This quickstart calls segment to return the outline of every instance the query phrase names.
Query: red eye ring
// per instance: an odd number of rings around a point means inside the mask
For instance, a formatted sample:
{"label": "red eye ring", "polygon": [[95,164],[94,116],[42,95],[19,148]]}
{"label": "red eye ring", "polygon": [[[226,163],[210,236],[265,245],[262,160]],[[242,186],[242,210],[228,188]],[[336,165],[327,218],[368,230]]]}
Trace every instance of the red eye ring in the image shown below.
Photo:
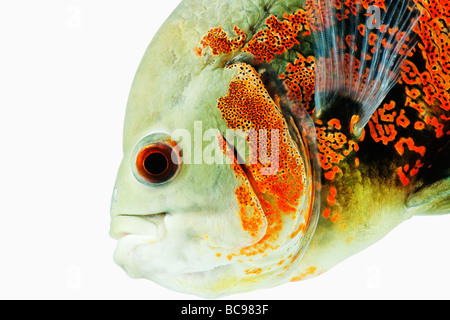
{"label": "red eye ring", "polygon": [[174,177],[178,170],[180,164],[173,162],[173,155],[179,155],[178,151],[175,147],[165,143],[154,143],[141,149],[136,158],[136,168],[139,175],[147,182],[153,184],[157,184],[165,182]]}

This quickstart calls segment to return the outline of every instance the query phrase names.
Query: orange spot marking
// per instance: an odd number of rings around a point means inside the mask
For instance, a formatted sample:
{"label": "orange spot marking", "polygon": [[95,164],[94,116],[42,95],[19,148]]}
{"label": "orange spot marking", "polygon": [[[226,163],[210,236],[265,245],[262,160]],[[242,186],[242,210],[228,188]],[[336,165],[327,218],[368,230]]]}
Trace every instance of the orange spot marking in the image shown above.
{"label": "orange spot marking", "polygon": [[303,280],[304,279],[309,276],[313,275],[317,270],[317,267],[313,266],[311,266],[298,276],[292,278],[291,280],[292,282],[299,281]]}
{"label": "orange spot marking", "polygon": [[398,176],[405,187],[406,186],[409,184],[410,180],[408,179],[403,171],[403,169],[404,168],[400,167],[398,169],[397,167],[397,172]]}
{"label": "orange spot marking", "polygon": [[413,100],[409,97],[406,98],[405,106],[410,107],[414,109],[421,114],[421,115],[425,113],[425,107],[423,103],[417,103],[413,101]]}
{"label": "orange spot marking", "polygon": [[405,115],[405,111],[403,108],[400,112],[400,115],[397,117],[396,122],[397,125],[402,127],[405,128],[411,123]]}
{"label": "orange spot marking", "polygon": [[202,47],[196,47],[194,48],[194,52],[195,52],[197,56],[202,56]]}
{"label": "orange spot marking", "polygon": [[327,198],[328,204],[331,205],[329,206],[334,205],[335,201],[336,201],[335,197],[337,193],[336,189],[334,188],[336,187],[331,186],[330,189],[330,193]]}
{"label": "orange spot marking", "polygon": [[[390,111],[395,108],[395,102],[391,100],[389,104],[386,103],[375,112],[371,118],[369,122],[369,126],[370,134],[375,142],[381,142],[385,145],[388,145],[389,142],[394,141],[397,135],[397,130],[395,129],[394,120],[398,112],[393,111],[390,113],[386,112]],[[406,125],[407,121],[406,117],[400,121],[402,124]]]}
{"label": "orange spot marking", "polygon": [[425,124],[423,122],[419,121],[417,121],[416,123],[415,121],[414,128],[414,129],[419,130],[423,130],[425,128]]}
{"label": "orange spot marking", "polygon": [[406,144],[409,150],[412,151],[419,153],[422,157],[425,155],[426,148],[423,146],[415,146],[414,140],[411,138],[402,138],[395,144],[395,148],[400,156],[404,154],[404,144]]}
{"label": "orange spot marking", "polygon": [[359,32],[363,37],[365,33],[365,26],[364,24],[360,24],[357,28]]}
{"label": "orange spot marking", "polygon": [[266,21],[267,28],[256,33],[254,37],[249,41],[243,51],[251,53],[259,60],[270,62],[274,57],[276,55],[282,54],[295,45],[299,43],[297,37],[301,31],[309,33],[309,26],[307,22],[307,16],[305,10],[299,10],[295,13],[290,15],[284,14],[284,21],[280,21],[272,14]]}
{"label": "orange spot marking", "polygon": [[218,55],[223,53],[227,54],[242,47],[245,43],[246,37],[244,31],[236,26],[233,29],[237,36],[235,39],[230,40],[225,32],[222,27],[219,27],[210,29],[208,33],[200,42],[201,46],[193,49],[197,55],[202,56],[202,50],[207,47],[210,47],[213,55]]}
{"label": "orange spot marking", "polygon": [[415,165],[414,168],[411,169],[410,174],[411,177],[416,176],[419,171],[420,168],[424,166],[424,162],[423,164],[420,160],[417,160]]}
{"label": "orange spot marking", "polygon": [[352,35],[347,35],[346,38],[346,43],[349,48],[356,51],[358,49],[356,44],[355,43],[355,37]]}
{"label": "orange spot marking", "polygon": [[257,268],[259,269],[254,269],[246,270],[245,273],[248,274],[259,274],[263,271],[262,270],[261,268]]}
{"label": "orange spot marking", "polygon": [[432,117],[427,116],[426,115],[424,120],[426,124],[431,125],[435,128],[436,136],[436,138],[441,138],[444,134],[443,129],[444,131],[444,125],[441,123],[439,121],[436,117]]}
{"label": "orange spot marking", "polygon": [[232,164],[231,165],[234,171],[239,184],[235,191],[236,196],[239,206],[239,214],[243,230],[247,232],[252,238],[259,238],[265,226],[265,214],[255,193],[242,168],[237,162],[232,151],[230,149],[222,135],[219,135],[219,147],[222,148],[224,154],[232,160]]}
{"label": "orange spot marking", "polygon": [[340,170],[338,167],[333,167],[331,171],[329,171],[324,174],[325,178],[329,180],[333,180],[334,179],[336,174],[341,171]]}
{"label": "orange spot marking", "polygon": [[354,134],[354,125],[358,122],[360,118],[359,115],[353,115],[351,119],[350,126],[350,130],[351,134]]}
{"label": "orange spot marking", "polygon": [[371,120],[370,122],[369,120],[369,126],[370,134],[374,141],[376,142],[380,142],[381,141],[386,146],[389,142],[394,140],[397,134],[397,132],[395,129],[395,125],[391,124],[382,125]]}
{"label": "orange spot marking", "polygon": [[332,216],[331,217],[331,221],[333,222],[337,222],[340,218],[340,213],[338,212],[334,212]]}
{"label": "orange spot marking", "polygon": [[375,42],[377,38],[378,38],[376,34],[372,33],[369,36],[369,45],[371,46],[375,46]]}
{"label": "orange spot marking", "polygon": [[292,239],[296,237],[300,232],[303,233],[305,233],[306,229],[306,225],[302,223],[303,224],[300,224],[296,231],[291,234],[290,237]]}
{"label": "orange spot marking", "polygon": [[241,171],[240,166],[235,166],[234,169],[237,174],[242,178],[242,185],[237,188],[235,192],[237,198],[240,205],[240,213],[241,223],[244,230],[249,233],[252,237],[256,238],[260,233],[259,231],[261,226],[263,223],[263,219],[264,213],[258,202],[257,198],[248,182],[244,181],[245,177],[245,173]]}
{"label": "orange spot marking", "polygon": [[293,101],[300,101],[307,111],[311,112],[309,105],[314,91],[315,80],[314,71],[314,57],[311,56],[307,58],[303,57],[300,53],[296,53],[298,58],[293,63],[289,63],[284,73],[280,75],[280,79],[283,79],[288,91],[288,98]]}
{"label": "orange spot marking", "polygon": [[[339,119],[332,119],[328,121],[327,126],[321,126],[316,120],[316,131],[318,139],[318,145],[319,157],[321,166],[324,170],[324,177],[329,180],[333,180],[337,173],[341,171],[338,165],[344,158],[354,151],[359,151],[359,146],[355,141],[349,140],[345,134],[339,131],[342,127]],[[355,122],[359,119],[355,116],[351,119]]]}
{"label": "orange spot marking", "polygon": [[333,119],[328,122],[328,126],[330,129],[334,128],[338,130],[342,129],[341,128],[341,125],[339,120],[337,119]]}

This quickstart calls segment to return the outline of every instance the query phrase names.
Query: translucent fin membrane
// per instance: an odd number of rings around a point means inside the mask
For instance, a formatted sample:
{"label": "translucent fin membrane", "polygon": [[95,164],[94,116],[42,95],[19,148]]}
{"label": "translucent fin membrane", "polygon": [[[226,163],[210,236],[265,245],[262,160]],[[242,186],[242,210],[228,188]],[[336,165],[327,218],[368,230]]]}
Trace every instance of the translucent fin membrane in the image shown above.
{"label": "translucent fin membrane", "polygon": [[316,64],[315,101],[317,115],[331,108],[346,107],[335,105],[343,97],[353,100],[357,106],[359,119],[354,128],[356,134],[360,133],[374,112],[400,77],[400,67],[417,42],[413,30],[420,17],[420,12],[415,7],[415,2],[408,0],[394,0],[376,1],[377,5],[370,5],[371,1],[351,0],[346,1],[328,0],[318,0],[310,5],[310,21],[315,48]]}

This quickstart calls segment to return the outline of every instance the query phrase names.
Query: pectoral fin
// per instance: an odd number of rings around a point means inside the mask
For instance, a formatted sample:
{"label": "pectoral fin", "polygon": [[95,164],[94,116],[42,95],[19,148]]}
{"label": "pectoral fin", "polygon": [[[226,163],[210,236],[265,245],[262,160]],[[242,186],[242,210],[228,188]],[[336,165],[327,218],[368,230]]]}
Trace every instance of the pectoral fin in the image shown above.
{"label": "pectoral fin", "polygon": [[421,188],[417,191],[410,195],[407,201],[407,206],[410,208],[414,208],[418,209],[418,215],[437,215],[446,214],[450,213],[450,177],[446,177],[448,178],[443,179]]}

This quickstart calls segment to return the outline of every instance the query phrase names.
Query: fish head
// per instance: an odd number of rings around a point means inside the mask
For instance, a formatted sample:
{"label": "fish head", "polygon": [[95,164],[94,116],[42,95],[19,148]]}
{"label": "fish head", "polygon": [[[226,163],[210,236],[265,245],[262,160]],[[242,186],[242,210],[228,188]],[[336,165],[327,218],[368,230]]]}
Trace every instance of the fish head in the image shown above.
{"label": "fish head", "polygon": [[315,176],[304,128],[284,113],[276,96],[269,94],[256,69],[249,64],[240,62],[230,63],[233,57],[227,55],[200,57],[193,50],[199,41],[199,35],[210,27],[194,25],[183,18],[193,7],[184,8],[182,4],[154,37],[141,62],[132,85],[127,106],[123,136],[123,157],[116,180],[112,199],[110,235],[119,241],[113,258],[132,278],[146,278],[170,289],[206,297],[214,297],[266,287],[289,281],[293,277],[289,270],[302,257],[315,226]]}

